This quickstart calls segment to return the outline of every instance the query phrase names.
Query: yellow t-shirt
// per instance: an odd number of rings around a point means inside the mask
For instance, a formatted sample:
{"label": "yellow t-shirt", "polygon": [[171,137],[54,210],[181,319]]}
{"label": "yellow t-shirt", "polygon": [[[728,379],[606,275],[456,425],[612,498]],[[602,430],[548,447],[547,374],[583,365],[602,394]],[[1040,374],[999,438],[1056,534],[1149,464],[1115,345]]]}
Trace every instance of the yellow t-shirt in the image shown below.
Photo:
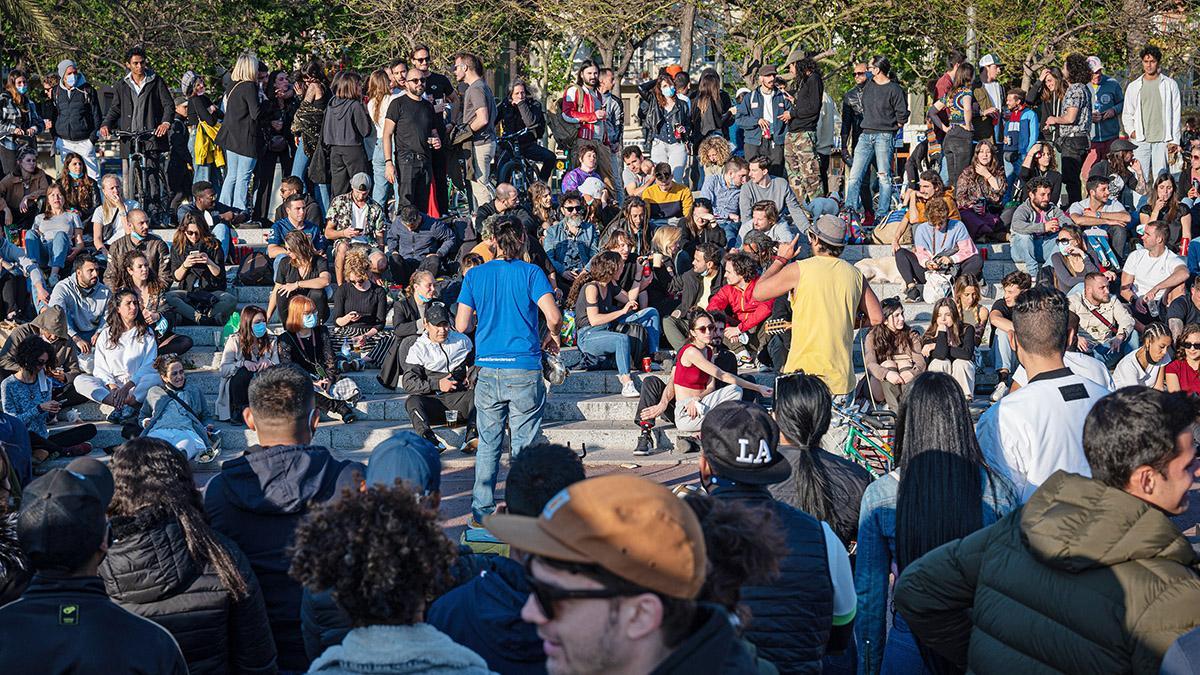
{"label": "yellow t-shirt", "polygon": [[835,396],[851,393],[854,385],[852,354],[855,322],[864,287],[864,276],[852,265],[838,258],[826,256],[815,256],[798,262],[800,274],[792,297],[792,345],[783,371],[789,373],[802,370],[823,380]]}

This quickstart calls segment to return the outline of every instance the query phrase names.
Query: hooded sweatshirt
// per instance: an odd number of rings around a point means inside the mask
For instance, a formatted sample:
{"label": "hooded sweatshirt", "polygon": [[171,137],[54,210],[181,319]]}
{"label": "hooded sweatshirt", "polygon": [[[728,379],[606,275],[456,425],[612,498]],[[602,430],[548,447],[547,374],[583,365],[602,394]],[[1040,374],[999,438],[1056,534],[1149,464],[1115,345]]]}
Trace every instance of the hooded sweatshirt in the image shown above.
{"label": "hooded sweatshirt", "polygon": [[975,673],[1157,673],[1164,654],[1177,637],[1200,624],[1200,578],[1196,571],[1197,556],[1185,537],[1162,511],[1128,493],[1078,475],[1058,470],[1039,487],[1026,504],[993,525],[930,552],[907,567],[895,584],[895,605],[921,643]]}
{"label": "hooded sweatshirt", "polygon": [[374,135],[374,126],[364,104],[360,100],[335,97],[331,101],[326,111],[323,124],[323,141],[330,146],[347,146],[362,145],[363,138]]}
{"label": "hooded sweatshirt", "polygon": [[76,276],[73,274],[66,277],[53,287],[49,305],[63,308],[66,316],[67,332],[72,338],[80,336],[89,337],[103,326],[108,302],[112,295],[109,288],[98,281],[92,288],[84,290],[79,286]]}
{"label": "hooded sweatshirt", "polygon": [[305,670],[308,664],[301,635],[300,617],[301,585],[287,576],[291,560],[289,552],[295,528],[312,506],[326,502],[354,484],[356,474],[365,476],[365,467],[360,463],[333,459],[328,450],[318,446],[251,446],[242,457],[224,462],[221,472],[209,482],[205,491],[205,509],[214,528],[234,541],[246,555],[260,583],[277,649],[281,670]]}

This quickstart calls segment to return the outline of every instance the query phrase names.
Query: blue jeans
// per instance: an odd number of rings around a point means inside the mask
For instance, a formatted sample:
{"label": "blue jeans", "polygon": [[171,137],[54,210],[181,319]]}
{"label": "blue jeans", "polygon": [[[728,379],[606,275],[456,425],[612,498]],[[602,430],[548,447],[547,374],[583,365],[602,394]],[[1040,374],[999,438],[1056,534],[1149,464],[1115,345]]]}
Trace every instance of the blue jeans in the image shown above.
{"label": "blue jeans", "polygon": [[475,401],[479,439],[475,465],[475,479],[472,495],[472,516],[477,521],[495,510],[494,494],[506,421],[510,431],[510,445],[512,458],[516,458],[522,450],[532,444],[540,431],[546,392],[541,370],[500,369],[484,367],[479,370],[475,392]]}
{"label": "blue jeans", "polygon": [[647,307],[618,319],[620,324],[635,324],[643,326],[647,333],[648,351],[653,354],[659,351],[661,339],[661,318],[656,308]]}
{"label": "blue jeans", "polygon": [[1003,370],[1011,373],[1015,371],[1017,365],[1017,361],[1014,349],[1010,342],[1009,335],[1007,332],[1000,330],[995,330],[992,339],[992,347],[994,367],[998,370]]}
{"label": "blue jeans", "polygon": [[856,210],[862,209],[860,187],[871,159],[874,158],[880,185],[875,212],[881,214],[889,210],[892,191],[891,169],[894,146],[894,134],[890,132],[863,132],[855,148],[850,176],[846,189],[846,206]]}
{"label": "blue jeans", "polygon": [[232,245],[233,233],[233,229],[223,221],[215,224],[212,230],[212,234],[219,242],[227,263],[229,262],[229,256]]}
{"label": "blue jeans", "polygon": [[27,256],[39,265],[61,270],[66,264],[67,258],[70,248],[70,242],[66,234],[61,232],[55,234],[48,243],[31,231],[26,234],[25,245]]}
{"label": "blue jeans", "polygon": [[385,169],[386,159],[383,153],[383,143],[372,135],[364,139],[364,145],[368,156],[371,160],[373,177],[371,199],[387,212],[387,201],[391,188],[391,184],[387,182]]}
{"label": "blue jeans", "polygon": [[246,208],[249,185],[257,161],[256,157],[248,157],[225,149],[226,164],[228,175],[227,179],[222,187],[220,201],[240,211]]}
{"label": "blue jeans", "polygon": [[631,355],[630,336],[615,332],[605,327],[586,326],[577,332],[577,342],[580,350],[588,354],[601,357],[609,353],[614,354],[618,372],[622,375],[628,375],[631,370]]}
{"label": "blue jeans", "polygon": [[[306,152],[303,140],[298,143],[291,175],[302,179],[306,179],[305,172],[309,162],[309,157]],[[328,184],[314,184],[315,188],[314,198],[324,215],[327,211],[330,198]]]}
{"label": "blue jeans", "polygon": [[1140,336],[1136,331],[1132,331],[1116,350],[1109,349],[1107,345],[1102,344],[1098,345],[1093,348],[1093,355],[1105,363],[1109,368],[1113,368],[1120,362],[1122,358],[1140,347]]}
{"label": "blue jeans", "polygon": [[1057,248],[1056,236],[1053,232],[1036,235],[1018,233],[1012,232],[1010,236],[1013,258],[1025,265],[1025,270],[1036,284],[1038,272],[1042,266],[1047,265]]}

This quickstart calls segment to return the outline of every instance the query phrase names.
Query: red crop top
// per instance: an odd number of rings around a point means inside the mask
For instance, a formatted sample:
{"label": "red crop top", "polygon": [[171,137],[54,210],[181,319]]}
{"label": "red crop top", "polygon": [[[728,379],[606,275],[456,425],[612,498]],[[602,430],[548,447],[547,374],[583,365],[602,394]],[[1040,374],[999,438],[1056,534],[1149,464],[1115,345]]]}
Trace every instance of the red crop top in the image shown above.
{"label": "red crop top", "polygon": [[[712,377],[695,366],[685,366],[681,364],[683,354],[689,348],[699,349],[694,344],[688,343],[677,353],[673,376],[673,381],[676,386],[699,390],[705,390]],[[704,353],[705,357],[711,360],[712,355],[711,348],[705,348]]]}

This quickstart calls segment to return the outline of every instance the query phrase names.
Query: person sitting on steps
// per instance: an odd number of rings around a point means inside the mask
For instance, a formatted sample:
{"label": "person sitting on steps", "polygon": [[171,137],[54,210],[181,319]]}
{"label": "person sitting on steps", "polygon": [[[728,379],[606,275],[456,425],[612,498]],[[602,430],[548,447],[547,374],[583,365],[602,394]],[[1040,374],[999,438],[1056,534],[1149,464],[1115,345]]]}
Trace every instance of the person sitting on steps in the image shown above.
{"label": "person sitting on steps", "polygon": [[474,398],[474,386],[477,369],[474,365],[474,349],[469,337],[451,328],[449,311],[444,303],[434,302],[427,307],[424,316],[425,331],[409,346],[404,358],[401,385],[409,395],[404,404],[414,430],[432,443],[440,453],[452,448],[432,433],[431,425],[443,423],[450,425],[456,420],[463,420],[467,425],[461,450],[466,454],[473,454],[478,444]]}

